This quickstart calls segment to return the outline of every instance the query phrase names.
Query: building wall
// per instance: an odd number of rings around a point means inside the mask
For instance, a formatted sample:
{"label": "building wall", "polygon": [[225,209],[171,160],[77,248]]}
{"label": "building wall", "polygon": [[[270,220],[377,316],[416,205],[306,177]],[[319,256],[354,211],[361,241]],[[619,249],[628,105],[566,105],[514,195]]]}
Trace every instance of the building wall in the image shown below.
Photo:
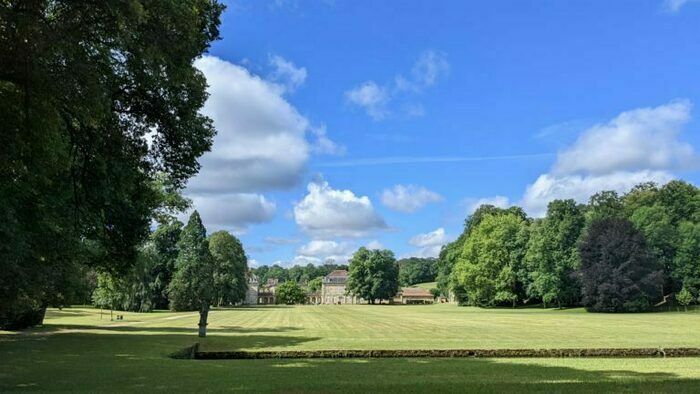
{"label": "building wall", "polygon": [[355,303],[353,297],[345,294],[346,292],[346,288],[345,284],[328,284],[324,283],[322,286],[322,304],[351,304]]}

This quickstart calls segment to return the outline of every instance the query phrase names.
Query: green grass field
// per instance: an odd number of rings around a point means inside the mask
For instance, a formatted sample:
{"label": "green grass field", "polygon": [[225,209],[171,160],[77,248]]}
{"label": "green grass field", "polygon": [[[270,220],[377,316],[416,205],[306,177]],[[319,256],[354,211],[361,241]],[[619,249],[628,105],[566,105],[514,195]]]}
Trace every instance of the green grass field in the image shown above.
{"label": "green grass field", "polygon": [[41,390],[76,391],[123,391],[127,390],[210,391],[243,390],[249,391],[336,392],[390,391],[395,392],[476,390],[499,392],[510,390],[534,392],[575,391],[653,391],[700,392],[700,358],[656,359],[382,359],[360,360],[227,360],[217,361],[173,360],[167,354],[199,341],[206,350],[258,349],[350,349],[596,347],[645,347],[700,346],[700,311],[639,314],[590,314],[581,310],[499,309],[486,310],[448,305],[420,306],[360,306],[251,307],[214,311],[210,316],[209,336],[202,342],[196,336],[197,313],[158,312],[146,314],[124,313],[126,320],[110,322],[108,312],[100,320],[100,310],[76,308],[48,311],[44,327],[19,333],[0,333],[0,391]]}

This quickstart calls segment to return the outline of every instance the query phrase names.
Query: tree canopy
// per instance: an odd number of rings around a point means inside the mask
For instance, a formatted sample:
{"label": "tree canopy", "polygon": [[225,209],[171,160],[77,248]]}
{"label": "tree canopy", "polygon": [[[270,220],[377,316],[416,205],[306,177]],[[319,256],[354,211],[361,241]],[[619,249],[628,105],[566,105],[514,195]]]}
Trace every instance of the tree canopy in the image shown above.
{"label": "tree canopy", "polygon": [[214,283],[215,301],[217,305],[232,305],[245,299],[247,288],[247,281],[246,277],[247,269],[247,259],[241,243],[238,239],[226,231],[218,231],[210,235],[209,240],[209,247],[214,263]]}
{"label": "tree canopy", "polygon": [[350,294],[361,298],[365,300],[369,303],[375,303],[376,300],[389,300],[393,298],[398,291],[398,265],[393,253],[389,250],[370,250],[362,246],[352,257],[349,263],[348,281],[346,287],[346,291]]}
{"label": "tree canopy", "polygon": [[4,275],[0,276],[0,327],[15,326],[14,321],[28,321],[23,315],[39,316],[45,306],[66,304],[76,274],[85,266],[97,267],[102,272],[118,274],[126,272],[137,260],[139,247],[149,233],[150,222],[164,202],[151,183],[162,173],[171,189],[179,189],[200,169],[196,159],[210,148],[214,131],[211,121],[199,112],[207,98],[205,76],[193,66],[193,60],[202,55],[219,34],[220,15],[224,7],[215,0],[95,2],[50,0],[46,1],[11,0],[0,2],[0,119],[4,129],[0,135],[0,226],[0,254]]}

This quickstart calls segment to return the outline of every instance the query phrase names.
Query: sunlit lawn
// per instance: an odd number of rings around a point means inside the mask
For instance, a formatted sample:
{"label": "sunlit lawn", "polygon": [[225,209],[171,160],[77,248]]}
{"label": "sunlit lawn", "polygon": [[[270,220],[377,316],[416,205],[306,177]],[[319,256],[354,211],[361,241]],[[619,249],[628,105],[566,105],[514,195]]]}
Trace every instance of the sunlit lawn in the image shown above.
{"label": "sunlit lawn", "polygon": [[157,389],[170,391],[221,390],[278,391],[396,391],[449,391],[480,390],[501,392],[509,390],[550,392],[559,390],[606,391],[614,390],[700,392],[700,358],[656,359],[383,359],[361,360],[236,360],[214,361],[174,360],[167,357],[170,353],[199,341],[205,349],[371,349],[617,347],[647,347],[700,346],[700,311],[639,314],[590,314],[580,310],[501,309],[485,310],[447,305],[423,306],[359,306],[258,307],[217,310],[210,315],[209,337],[201,342],[196,336],[197,314],[161,312],[142,314],[124,313],[124,321],[110,321],[108,311],[100,318],[100,310],[81,308],[48,311],[45,327],[20,333],[0,333],[0,392],[16,390],[109,391]]}

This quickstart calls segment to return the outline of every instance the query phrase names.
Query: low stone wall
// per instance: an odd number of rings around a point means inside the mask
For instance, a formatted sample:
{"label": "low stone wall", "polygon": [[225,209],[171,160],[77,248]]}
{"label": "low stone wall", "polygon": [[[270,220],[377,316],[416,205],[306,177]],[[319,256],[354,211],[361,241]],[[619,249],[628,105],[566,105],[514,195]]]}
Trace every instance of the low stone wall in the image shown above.
{"label": "low stone wall", "polygon": [[305,359],[324,358],[328,359],[343,358],[442,358],[461,357],[484,358],[571,358],[594,357],[625,358],[681,357],[695,357],[700,356],[700,348],[611,348],[571,349],[456,349],[414,350],[325,350],[303,351],[199,351],[196,346],[190,349],[191,358],[198,359]]}

